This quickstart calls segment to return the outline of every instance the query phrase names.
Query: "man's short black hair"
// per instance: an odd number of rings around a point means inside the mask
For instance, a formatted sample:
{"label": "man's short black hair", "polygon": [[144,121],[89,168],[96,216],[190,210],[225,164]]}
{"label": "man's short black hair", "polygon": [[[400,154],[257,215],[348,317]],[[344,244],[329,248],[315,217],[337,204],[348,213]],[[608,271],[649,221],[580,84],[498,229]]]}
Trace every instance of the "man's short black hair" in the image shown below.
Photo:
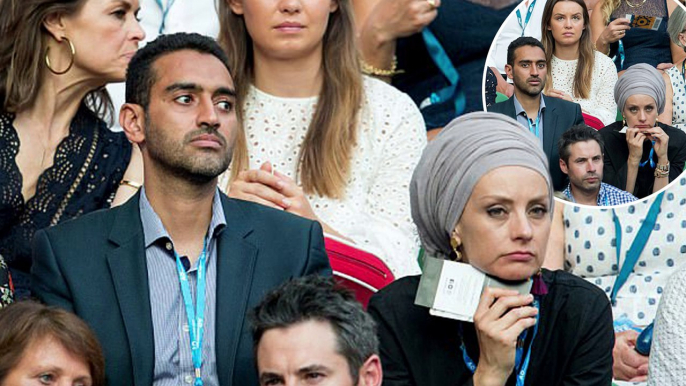
{"label": "man's short black hair", "polygon": [[578,124],[573,126],[568,130],[564,132],[558,141],[558,149],[560,158],[566,163],[568,163],[571,153],[570,149],[571,145],[580,142],[590,141],[592,140],[597,142],[600,147],[602,153],[603,151],[604,143],[602,138],[598,131],[585,124]]}
{"label": "man's short black hair", "polygon": [[314,275],[291,280],[269,293],[253,311],[251,317],[254,346],[256,351],[262,337],[266,331],[277,328],[285,328],[302,322],[313,321],[329,322],[336,336],[337,344],[337,352],[345,358],[348,364],[352,378],[356,382],[359,375],[359,370],[369,357],[378,353],[378,341],[375,322],[363,309],[351,292],[336,285],[333,279]]}
{"label": "man's short black hair", "polygon": [[153,67],[154,62],[164,55],[183,50],[190,50],[212,55],[221,61],[229,71],[228,57],[215,40],[211,38],[195,33],[176,33],[167,35],[162,35],[136,52],[128,66],[126,80],[126,103],[132,103],[140,105],[147,111],[150,100],[150,91],[155,83],[156,77]]}
{"label": "man's short black hair", "polygon": [[530,46],[539,47],[545,54],[545,50],[541,42],[537,39],[532,37],[524,36],[516,39],[509,44],[507,52],[507,64],[514,67],[514,63],[515,51],[519,48],[525,46]]}

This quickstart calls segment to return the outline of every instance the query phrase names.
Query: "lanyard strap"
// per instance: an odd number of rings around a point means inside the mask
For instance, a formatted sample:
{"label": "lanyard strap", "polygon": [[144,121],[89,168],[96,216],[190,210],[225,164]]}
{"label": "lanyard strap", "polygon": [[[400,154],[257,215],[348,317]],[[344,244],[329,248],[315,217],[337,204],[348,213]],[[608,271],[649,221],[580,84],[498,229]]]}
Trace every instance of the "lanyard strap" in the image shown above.
{"label": "lanyard strap", "polygon": [[189,330],[192,359],[195,372],[195,379],[194,386],[202,386],[203,382],[201,377],[202,357],[202,345],[204,330],[204,320],[206,277],[207,238],[205,238],[202,251],[198,261],[197,279],[196,306],[195,311],[193,308],[193,301],[190,290],[187,273],[178,254],[174,251],[181,290],[189,326]]}
{"label": "lanyard strap", "polygon": [[[621,269],[612,289],[610,298],[613,305],[615,305],[617,294],[626,281],[633,270],[655,226],[660,207],[665,192],[661,192],[656,197],[649,210],[647,215],[638,231],[634,240],[626,253],[624,264],[621,265]],[[622,232],[620,220],[613,208],[613,221],[615,226],[616,242],[616,249],[617,265],[619,266],[620,262],[622,239]]]}
{"label": "lanyard strap", "polygon": [[167,5],[166,9],[162,3],[162,0],[155,0],[158,6],[162,12],[162,19],[161,24],[158,31],[159,34],[163,34],[165,27],[166,19],[170,10],[175,2],[175,0],[169,0],[167,1]]}
{"label": "lanyard strap", "polygon": [[[538,327],[539,315],[534,326],[532,337],[525,355],[522,361],[524,350],[523,346],[527,336],[528,329],[523,331],[518,338],[516,348],[515,368],[516,372],[516,386],[524,386],[524,383],[530,360],[531,353],[534,340],[537,334]],[[462,326],[460,323],[460,334],[462,342],[460,347],[462,352],[463,359],[465,364],[472,373],[475,373],[477,365],[475,363],[469,356],[465,347]],[[539,296],[535,295],[534,297],[533,306],[540,311],[540,307]]]}
{"label": "lanyard strap", "polygon": [[541,137],[540,135],[539,122],[542,111],[538,113],[538,115],[536,121],[532,127],[532,123],[531,121],[527,116],[527,122],[529,127],[529,131],[533,134],[537,136],[536,137],[540,139]]}
{"label": "lanyard strap", "polygon": [[653,140],[651,145],[651,149],[647,160],[643,162],[640,163],[639,166],[642,167],[646,166],[649,162],[651,168],[655,168],[656,167],[655,163],[653,159],[654,152],[654,148],[655,140]]}
{"label": "lanyard strap", "polygon": [[464,92],[458,87],[460,78],[458,73],[447,54],[445,50],[436,37],[429,28],[424,28],[422,34],[427,50],[432,59],[443,75],[447,78],[449,85],[431,94],[427,101],[423,102],[421,108],[427,107],[425,102],[429,102],[428,105],[444,102],[452,99],[454,104],[455,113],[455,117],[460,115],[465,111],[466,102]]}
{"label": "lanyard strap", "polygon": [[623,43],[621,39],[618,42],[618,54],[620,62],[620,71],[624,69],[625,56],[625,52]]}
{"label": "lanyard strap", "polygon": [[518,9],[516,10],[516,14],[518,21],[519,24],[522,30],[521,36],[523,37],[525,32],[524,30],[528,24],[530,19],[533,12],[536,1],[537,0],[533,0],[531,4],[529,6],[527,10],[527,12],[524,23],[522,23],[522,19],[520,10]]}

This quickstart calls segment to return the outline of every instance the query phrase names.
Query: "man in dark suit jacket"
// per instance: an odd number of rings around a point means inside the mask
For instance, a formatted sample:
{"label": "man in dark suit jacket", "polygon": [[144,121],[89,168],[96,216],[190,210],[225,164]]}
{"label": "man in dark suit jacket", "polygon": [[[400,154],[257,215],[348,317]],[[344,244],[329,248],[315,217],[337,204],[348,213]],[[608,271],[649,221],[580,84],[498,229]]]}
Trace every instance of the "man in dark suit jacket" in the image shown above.
{"label": "man in dark suit jacket", "polygon": [[521,37],[514,40],[508,47],[506,70],[508,77],[514,81],[514,94],[511,99],[489,106],[487,111],[504,114],[516,119],[525,127],[542,139],[542,146],[548,156],[550,172],[555,190],[563,190],[567,183],[566,177],[562,172],[559,166],[559,156],[557,143],[562,133],[577,124],[584,123],[580,106],[576,103],[551,97],[543,97],[542,90],[544,89],[547,76],[546,56],[542,44],[537,39],[530,37]]}
{"label": "man in dark suit jacket", "polygon": [[104,349],[108,385],[154,385],[187,383],[198,385],[258,385],[252,340],[245,314],[271,289],[290,278],[315,273],[331,274],[319,223],[260,205],[228,198],[217,190],[217,177],[228,167],[236,134],[235,95],[226,56],[214,40],[194,34],[164,35],[137,52],[130,64],[127,76],[127,103],[122,108],[120,121],[129,139],[140,147],[143,158],[145,186],[123,206],[94,213],[38,233],[34,243],[33,292],[42,301],[75,312],[94,329]]}

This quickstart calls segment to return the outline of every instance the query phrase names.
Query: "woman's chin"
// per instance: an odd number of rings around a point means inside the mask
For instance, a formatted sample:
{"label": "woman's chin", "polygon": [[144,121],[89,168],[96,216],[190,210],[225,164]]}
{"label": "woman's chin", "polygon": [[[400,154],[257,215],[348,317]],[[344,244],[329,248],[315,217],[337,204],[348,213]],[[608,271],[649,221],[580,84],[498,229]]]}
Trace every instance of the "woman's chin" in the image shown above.
{"label": "woman's chin", "polygon": [[540,266],[532,266],[530,265],[524,266],[518,265],[520,266],[497,267],[499,268],[492,270],[492,272],[486,272],[491,276],[506,281],[521,281],[526,280],[530,278],[540,270]]}

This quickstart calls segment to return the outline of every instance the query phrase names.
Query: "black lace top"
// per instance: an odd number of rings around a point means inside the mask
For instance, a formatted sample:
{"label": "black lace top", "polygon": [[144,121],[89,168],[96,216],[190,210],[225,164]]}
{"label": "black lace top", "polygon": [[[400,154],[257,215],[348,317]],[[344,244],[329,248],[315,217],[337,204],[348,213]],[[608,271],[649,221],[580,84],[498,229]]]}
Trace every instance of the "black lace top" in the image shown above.
{"label": "black lace top", "polygon": [[104,122],[83,105],[71,122],[69,135],[61,141],[56,150],[53,165],[42,173],[38,180],[35,195],[25,203],[22,194],[22,176],[16,162],[20,144],[19,137],[13,125],[14,115],[0,112],[0,254],[4,257],[12,272],[28,273],[31,265],[31,242],[36,231],[98,209],[109,207],[130,160],[132,147],[123,133],[116,133],[109,130]]}

